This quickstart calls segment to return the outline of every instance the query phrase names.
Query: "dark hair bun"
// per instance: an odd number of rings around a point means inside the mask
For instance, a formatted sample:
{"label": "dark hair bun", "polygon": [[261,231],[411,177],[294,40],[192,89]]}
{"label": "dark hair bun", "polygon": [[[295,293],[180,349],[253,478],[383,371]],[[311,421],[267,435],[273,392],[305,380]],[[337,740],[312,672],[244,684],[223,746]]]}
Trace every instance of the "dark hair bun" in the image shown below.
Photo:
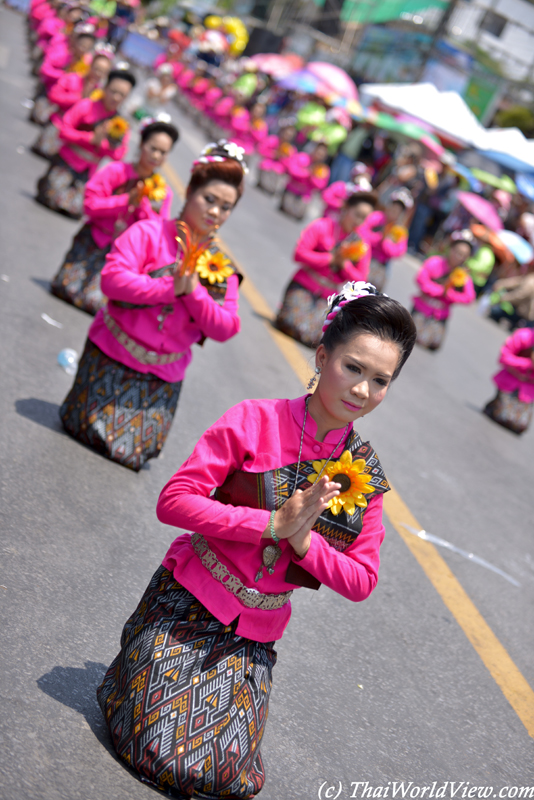
{"label": "dark hair bun", "polygon": [[131,84],[132,88],[136,86],[136,78],[131,72],[127,70],[117,69],[112,69],[108,75],[106,86],[108,86],[113,80],[118,79],[127,81]]}
{"label": "dark hair bun", "polygon": [[187,190],[188,195],[195,192],[212,181],[220,181],[228,184],[237,190],[237,200],[242,196],[244,189],[244,170],[240,161],[229,156],[227,151],[222,148],[217,147],[210,151],[209,156],[222,158],[222,160],[216,160],[200,161],[195,164],[192,170],[191,176]]}
{"label": "dark hair bun", "polygon": [[[343,305],[331,321],[324,333],[321,342],[329,353],[358,334],[371,334],[385,341],[392,342],[399,346],[400,353],[399,362],[392,379],[397,377],[413,349],[416,339],[416,328],[410,313],[402,304],[386,295],[378,293],[360,297]],[[334,300],[331,306],[333,308],[345,299],[340,294]]]}
{"label": "dark hair bun", "polygon": [[179,140],[179,131],[173,124],[157,120],[145,126],[141,133],[141,141],[143,144],[152,136],[159,133],[165,133],[172,139],[173,145]]}

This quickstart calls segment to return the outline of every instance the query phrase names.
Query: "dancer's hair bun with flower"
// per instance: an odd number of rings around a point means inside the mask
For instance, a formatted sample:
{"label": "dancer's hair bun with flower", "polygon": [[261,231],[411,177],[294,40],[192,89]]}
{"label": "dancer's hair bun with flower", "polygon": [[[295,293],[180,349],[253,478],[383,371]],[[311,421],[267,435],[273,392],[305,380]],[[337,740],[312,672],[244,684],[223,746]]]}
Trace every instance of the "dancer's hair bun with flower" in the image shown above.
{"label": "dancer's hair bun with flower", "polygon": [[357,282],[347,282],[339,293],[329,296],[327,303],[327,314],[322,330],[325,332],[343,306],[352,301],[367,296],[380,294],[377,290],[374,285],[363,281]]}
{"label": "dancer's hair bun with flower", "polygon": [[192,169],[199,164],[207,163],[220,162],[230,159],[238,162],[242,169],[244,174],[248,174],[248,168],[244,160],[245,150],[234,142],[224,139],[220,139],[217,143],[213,142],[205,146],[197,159],[193,162]]}

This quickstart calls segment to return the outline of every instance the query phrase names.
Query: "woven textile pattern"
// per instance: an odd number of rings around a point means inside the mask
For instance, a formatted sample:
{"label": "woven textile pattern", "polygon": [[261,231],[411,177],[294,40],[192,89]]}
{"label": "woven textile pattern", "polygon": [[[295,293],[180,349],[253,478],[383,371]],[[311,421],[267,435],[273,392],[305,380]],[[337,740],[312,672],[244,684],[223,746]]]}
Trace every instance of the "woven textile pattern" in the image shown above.
{"label": "woven textile pattern", "polygon": [[264,785],[264,772],[260,752],[271,686],[271,673],[277,657],[271,643],[262,644],[235,635],[236,622],[226,627],[209,613],[196,598],[175,581],[170,572],[160,567],[154,575],[139,605],[124,627],[120,652],[109,668],[97,694],[115,748],[120,758],[137,771],[140,778],[176,797],[229,798],[247,798],[255,796]]}
{"label": "woven textile pattern", "polygon": [[99,248],[96,244],[92,236],[89,223],[86,223],[75,236],[71,247],[51,284],[51,292],[60,298],[93,315],[106,303],[100,288],[100,274],[111,247]]}
{"label": "woven textile pattern", "polygon": [[62,211],[75,219],[80,219],[83,213],[83,198],[86,184],[90,171],[86,170],[82,173],[76,173],[59,155],[55,155],[47,174],[39,180],[37,186],[38,190],[36,200],[52,209]]}
{"label": "woven textile pattern", "polygon": [[277,328],[297,340],[310,347],[317,347],[322,335],[322,327],[325,321],[327,302],[323,297],[313,295],[310,291],[292,280],[287,289],[275,323]]}
{"label": "woven textile pattern", "polygon": [[147,459],[158,456],[168,435],[177,406],[182,382],[168,383],[150,373],[138,372],[105,355],[95,344],[87,340],[73,385],[60,410],[60,416],[67,431],[70,435],[93,448],[106,457],[138,472]]}
{"label": "woven textile pattern", "polygon": [[534,404],[519,401],[517,390],[512,393],[498,391],[496,397],[485,406],[484,413],[499,424],[519,434],[524,432],[529,427],[532,417]]}
{"label": "woven textile pattern", "polygon": [[433,317],[428,317],[413,308],[411,313],[417,332],[417,344],[431,350],[438,350],[443,341],[446,329],[446,320],[438,320]]}

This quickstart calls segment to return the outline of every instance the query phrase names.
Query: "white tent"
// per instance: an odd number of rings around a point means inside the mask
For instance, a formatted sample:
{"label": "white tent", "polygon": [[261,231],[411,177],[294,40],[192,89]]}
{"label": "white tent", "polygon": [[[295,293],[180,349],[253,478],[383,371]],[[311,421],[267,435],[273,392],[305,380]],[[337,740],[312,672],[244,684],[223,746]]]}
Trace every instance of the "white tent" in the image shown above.
{"label": "white tent", "polygon": [[377,101],[390,110],[401,112],[427,123],[439,133],[463,146],[479,146],[475,143],[486,131],[471,111],[463,99],[455,92],[449,91],[441,92],[432,83],[421,83],[417,84],[363,84],[359,89],[361,102],[368,104]]}
{"label": "white tent", "polygon": [[[491,157],[489,154],[495,154],[495,158],[505,166],[509,166],[511,169],[526,170],[530,171],[534,170],[534,141],[526,139],[522,132],[516,128],[492,128],[482,130],[475,144],[476,148]],[[499,154],[509,158],[500,159]]]}

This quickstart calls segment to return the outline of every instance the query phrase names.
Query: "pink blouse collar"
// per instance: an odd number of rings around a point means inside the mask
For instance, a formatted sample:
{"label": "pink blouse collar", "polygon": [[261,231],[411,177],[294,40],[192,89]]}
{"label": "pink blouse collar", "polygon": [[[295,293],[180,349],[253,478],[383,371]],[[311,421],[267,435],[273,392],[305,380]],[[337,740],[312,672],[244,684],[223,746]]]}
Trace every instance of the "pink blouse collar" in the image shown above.
{"label": "pink blouse collar", "polygon": [[[294,419],[301,431],[304,419],[306,398],[310,395],[306,395],[301,397],[296,398],[289,401],[289,405]],[[317,425],[309,413],[306,422],[305,433],[315,439],[317,431]],[[343,428],[330,431],[326,436],[324,440],[324,444],[336,444],[339,440]],[[349,432],[349,428],[344,428]]]}

